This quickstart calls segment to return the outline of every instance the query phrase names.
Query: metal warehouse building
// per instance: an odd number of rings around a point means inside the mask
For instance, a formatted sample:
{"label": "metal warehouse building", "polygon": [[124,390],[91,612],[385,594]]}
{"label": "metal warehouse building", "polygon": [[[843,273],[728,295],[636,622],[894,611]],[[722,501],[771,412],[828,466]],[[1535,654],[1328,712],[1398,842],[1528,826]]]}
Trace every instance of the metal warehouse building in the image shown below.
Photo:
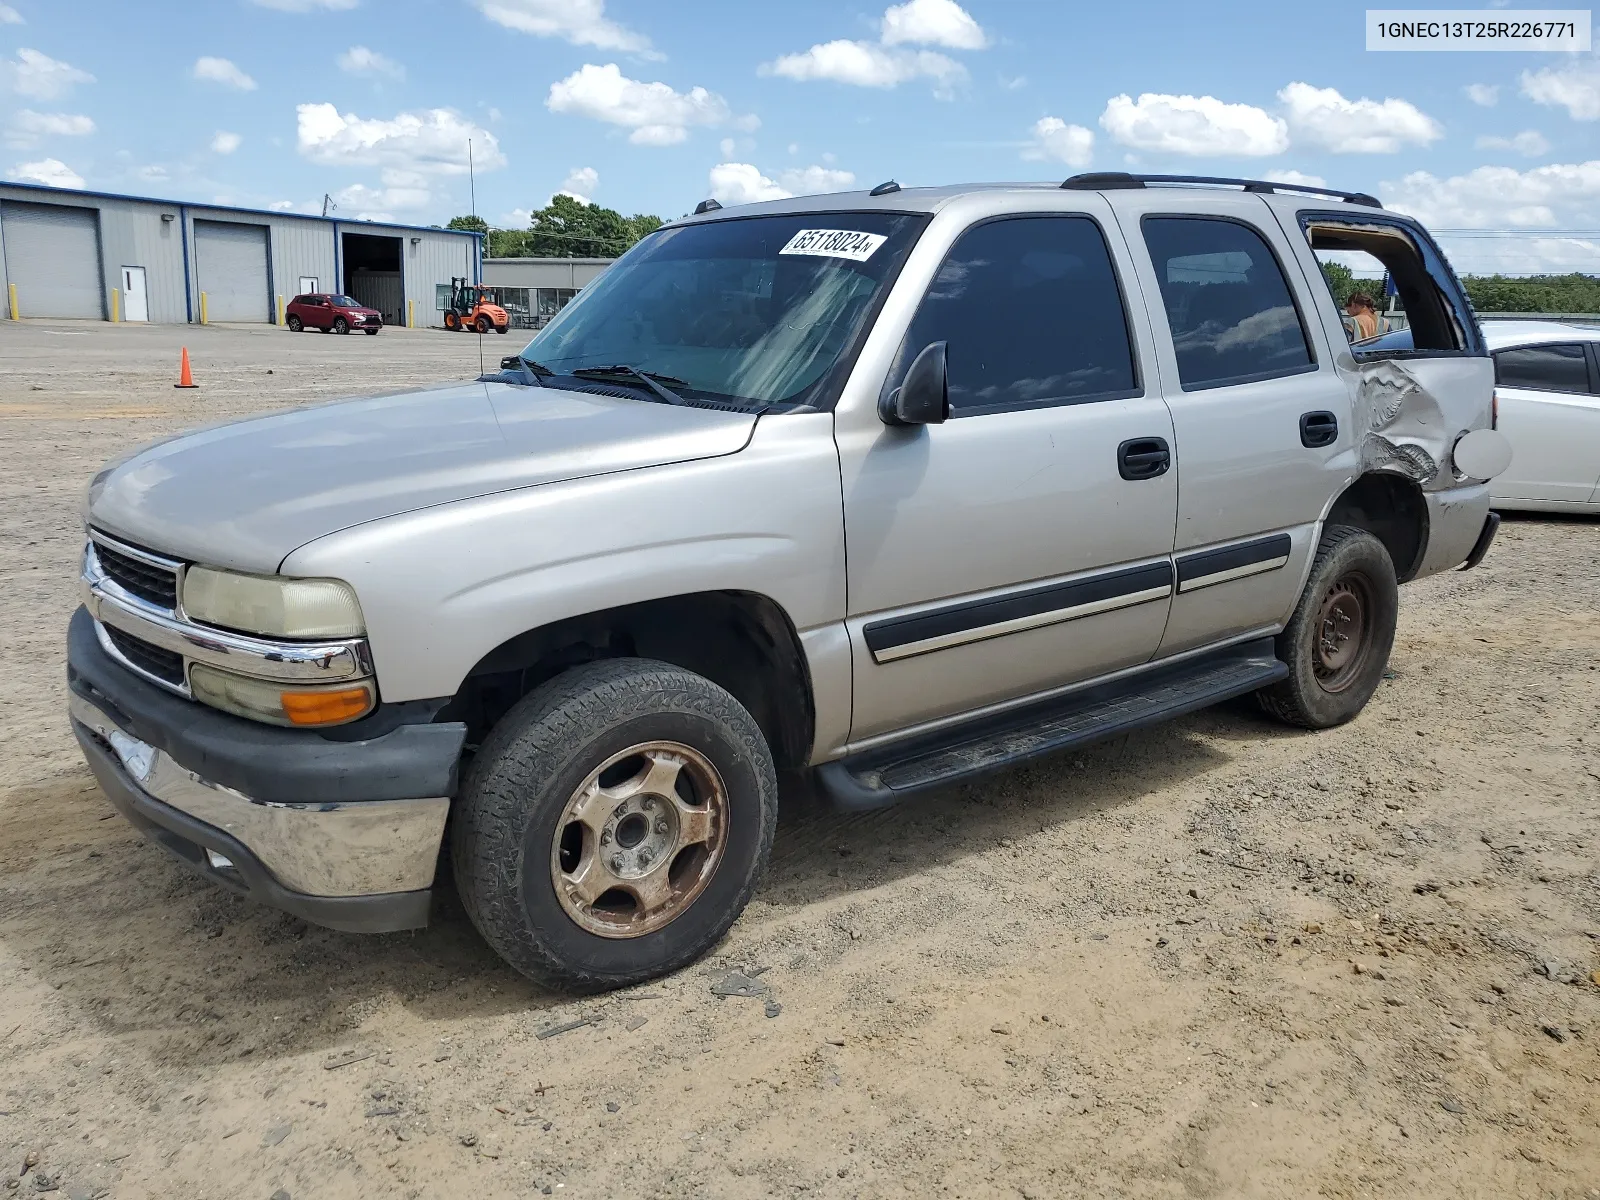
{"label": "metal warehouse building", "polygon": [[481,281],[481,237],[476,233],[199,204],[0,182],[0,279],[11,316],[177,323],[201,321],[279,323],[286,300],[306,292],[342,292],[383,313],[387,324],[436,325],[441,286],[446,297],[452,276]]}
{"label": "metal warehouse building", "polygon": [[615,260],[600,258],[497,258],[484,260],[482,282],[509,313],[513,327],[529,329],[540,329],[585,286],[605,270]]}

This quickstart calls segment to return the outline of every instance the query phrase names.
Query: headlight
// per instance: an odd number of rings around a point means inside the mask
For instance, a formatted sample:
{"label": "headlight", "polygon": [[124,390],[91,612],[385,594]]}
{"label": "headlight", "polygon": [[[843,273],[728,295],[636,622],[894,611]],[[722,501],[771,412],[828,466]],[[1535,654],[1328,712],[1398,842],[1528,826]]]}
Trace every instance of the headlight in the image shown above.
{"label": "headlight", "polygon": [[250,575],[197,566],[185,571],[182,598],[184,611],[191,619],[225,628],[252,633],[298,639],[357,636],[364,632],[364,623],[356,595],[346,583],[329,579],[302,579]]}
{"label": "headlight", "polygon": [[371,681],[315,687],[290,687],[279,683],[241,676],[200,664],[192,664],[189,676],[190,688],[195,698],[211,706],[236,715],[275,725],[305,727],[336,725],[357,719],[367,714],[374,706],[374,690]]}

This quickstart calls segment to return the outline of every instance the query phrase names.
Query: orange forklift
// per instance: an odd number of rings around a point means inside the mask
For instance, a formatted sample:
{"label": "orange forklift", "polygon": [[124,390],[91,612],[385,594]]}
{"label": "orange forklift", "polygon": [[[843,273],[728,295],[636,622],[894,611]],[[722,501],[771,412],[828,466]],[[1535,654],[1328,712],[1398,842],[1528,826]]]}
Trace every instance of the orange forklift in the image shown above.
{"label": "orange forklift", "polygon": [[481,334],[487,334],[492,330],[503,335],[508,332],[510,321],[507,311],[495,301],[489,290],[470,283],[466,277],[453,277],[451,281],[451,295],[450,302],[444,313],[444,325],[447,330],[456,331],[474,329]]}

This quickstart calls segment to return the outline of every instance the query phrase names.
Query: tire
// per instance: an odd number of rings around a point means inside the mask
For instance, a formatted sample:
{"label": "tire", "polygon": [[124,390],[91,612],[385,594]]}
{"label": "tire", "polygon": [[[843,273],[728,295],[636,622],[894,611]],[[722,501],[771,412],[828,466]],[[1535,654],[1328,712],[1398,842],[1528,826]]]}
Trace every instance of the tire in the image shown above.
{"label": "tire", "polygon": [[1368,531],[1346,526],[1330,526],[1323,532],[1305,589],[1287,627],[1276,639],[1276,655],[1290,667],[1288,678],[1256,694],[1263,709],[1285,723],[1309,729],[1325,729],[1348,722],[1363,709],[1382,681],[1393,643],[1399,607],[1398,588],[1393,564],[1384,545]]}
{"label": "tire", "polygon": [[454,331],[461,329],[461,323],[459,315],[452,311],[446,311],[444,318],[444,325],[447,330]]}
{"label": "tire", "polygon": [[[469,918],[492,948],[520,973],[547,985],[583,993],[626,986],[680,969],[713,948],[745,907],[766,864],[777,820],[777,781],[770,751],[753,717],[727,691],[703,677],[659,661],[616,659],[582,665],[546,682],[520,701],[489,734],[475,757],[455,805],[450,841],[454,876]],[[638,869],[678,890],[665,908],[650,910],[643,899],[647,893],[609,887]],[[597,880],[591,906],[571,892],[580,875]],[[675,797],[648,787],[657,777],[654,765],[666,764]],[[636,820],[661,847],[654,867],[641,867],[652,844],[639,839]],[[697,827],[718,831],[698,843],[684,843],[692,828],[685,814],[700,814]],[[573,809],[585,797],[596,797],[581,822]],[[682,802],[687,789],[698,806]]]}
{"label": "tire", "polygon": [[341,317],[336,317],[331,328],[332,332],[337,334],[344,335],[349,333],[350,327],[345,318]]}
{"label": "tire", "polygon": [[304,328],[301,318],[295,315],[290,315],[287,319],[286,324],[289,331],[296,333],[302,332]]}
{"label": "tire", "polygon": [[475,322],[477,331],[481,335],[488,334],[493,327],[493,324],[487,316],[480,315]]}
{"label": "tire", "polygon": [[366,328],[364,331],[367,336],[375,336],[380,332],[379,328]]}
{"label": "tire", "polygon": [[509,325],[495,326],[495,332],[500,335],[504,335],[508,333]]}

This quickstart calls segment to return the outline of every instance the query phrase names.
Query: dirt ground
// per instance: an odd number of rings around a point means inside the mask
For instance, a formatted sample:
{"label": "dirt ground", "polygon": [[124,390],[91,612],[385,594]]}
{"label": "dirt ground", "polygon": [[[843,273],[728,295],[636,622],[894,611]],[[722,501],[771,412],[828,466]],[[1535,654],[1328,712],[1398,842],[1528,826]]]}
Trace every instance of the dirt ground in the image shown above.
{"label": "dirt ground", "polygon": [[[1322,735],[1286,731],[1239,703],[884,813],[843,818],[790,789],[767,883],[709,961],[650,987],[582,1001],[541,992],[497,963],[448,898],[426,932],[376,937],[337,934],[255,907],[190,876],[116,818],[78,758],[65,722],[62,650],[81,538],[79,497],[94,468],[123,449],[197,423],[267,408],[477,373],[477,339],[425,332],[346,338],[258,330],[0,324],[0,1038],[0,1171],[11,1194],[183,1198],[784,1196],[1139,1197],[1600,1197],[1600,521],[1510,519],[1483,567],[1408,587],[1390,678],[1359,721]],[[766,996],[717,998],[710,987],[732,968],[757,974]],[[200,390],[174,391],[179,341],[189,344]],[[516,341],[489,338],[490,364]]]}

